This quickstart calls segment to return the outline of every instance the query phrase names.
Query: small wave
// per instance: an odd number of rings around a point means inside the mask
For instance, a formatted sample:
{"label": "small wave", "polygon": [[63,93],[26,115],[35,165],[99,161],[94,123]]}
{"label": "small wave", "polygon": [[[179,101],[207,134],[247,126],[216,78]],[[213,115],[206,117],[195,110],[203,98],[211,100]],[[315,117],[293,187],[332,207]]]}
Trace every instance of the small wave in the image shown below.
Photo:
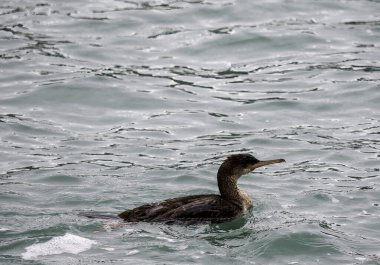
{"label": "small wave", "polygon": [[89,250],[93,244],[97,244],[97,242],[89,239],[78,236],[71,234],[67,233],[63,236],[54,237],[47,242],[34,244],[26,248],[26,252],[22,253],[22,258],[28,260],[34,259],[40,256],[44,256],[51,255],[66,253],[77,254],[84,251]]}

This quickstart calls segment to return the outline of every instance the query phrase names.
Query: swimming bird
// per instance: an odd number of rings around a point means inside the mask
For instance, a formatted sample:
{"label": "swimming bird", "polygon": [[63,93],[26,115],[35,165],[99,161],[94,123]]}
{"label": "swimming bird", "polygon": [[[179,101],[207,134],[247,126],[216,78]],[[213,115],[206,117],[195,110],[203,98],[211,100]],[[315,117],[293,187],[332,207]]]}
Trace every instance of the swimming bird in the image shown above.
{"label": "swimming bird", "polygon": [[127,222],[151,222],[178,223],[194,224],[197,223],[220,223],[230,221],[246,212],[252,208],[252,202],[249,196],[237,186],[237,181],[241,176],[251,172],[257,168],[268,165],[278,163],[285,162],[285,159],[280,159],[261,161],[249,154],[235,154],[229,156],[221,165],[217,174],[217,179],[220,195],[214,194],[198,195],[194,195],[169,199],[159,202],[147,204],[122,212],[118,216]]}

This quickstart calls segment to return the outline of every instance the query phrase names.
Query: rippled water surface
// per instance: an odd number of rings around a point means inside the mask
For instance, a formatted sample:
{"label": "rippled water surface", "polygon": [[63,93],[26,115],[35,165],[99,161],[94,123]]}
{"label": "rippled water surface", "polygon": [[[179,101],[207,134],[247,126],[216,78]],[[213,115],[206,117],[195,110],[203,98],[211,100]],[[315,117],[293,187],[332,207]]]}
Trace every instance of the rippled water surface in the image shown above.
{"label": "rippled water surface", "polygon": [[[380,2],[375,0],[308,1],[188,0],[133,1],[115,0],[51,1],[2,0],[0,7],[0,263],[5,264],[342,264],[380,264],[380,164],[379,159],[380,107]],[[240,186],[253,198],[253,213],[222,225],[174,226],[151,224],[122,224],[116,220],[87,219],[79,214],[86,210],[115,214],[140,204],[188,194],[218,193],[215,174],[219,165],[228,155],[247,151],[261,159],[285,158],[288,162],[261,169],[240,179]]]}

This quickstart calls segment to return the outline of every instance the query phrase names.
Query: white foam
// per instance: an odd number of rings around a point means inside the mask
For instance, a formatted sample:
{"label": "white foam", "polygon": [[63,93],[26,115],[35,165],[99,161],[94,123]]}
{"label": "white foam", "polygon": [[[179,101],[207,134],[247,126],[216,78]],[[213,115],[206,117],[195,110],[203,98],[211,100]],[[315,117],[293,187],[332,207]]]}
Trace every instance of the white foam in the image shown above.
{"label": "white foam", "polygon": [[139,253],[139,250],[132,250],[128,252],[127,251],[126,255],[133,255]]}
{"label": "white foam", "polygon": [[22,254],[22,258],[27,260],[34,259],[40,256],[52,255],[66,253],[77,254],[84,251],[89,250],[93,244],[97,244],[97,242],[92,240],[71,234],[68,233],[62,236],[55,237],[48,241],[43,243],[39,243],[26,247],[26,251]]}
{"label": "white foam", "polygon": [[160,236],[155,237],[158,239],[166,240],[168,242],[172,242],[170,243],[177,242],[177,240],[166,237]]}
{"label": "white foam", "polygon": [[101,248],[107,251],[114,251],[115,249],[116,248],[108,247],[104,247],[106,248]]}

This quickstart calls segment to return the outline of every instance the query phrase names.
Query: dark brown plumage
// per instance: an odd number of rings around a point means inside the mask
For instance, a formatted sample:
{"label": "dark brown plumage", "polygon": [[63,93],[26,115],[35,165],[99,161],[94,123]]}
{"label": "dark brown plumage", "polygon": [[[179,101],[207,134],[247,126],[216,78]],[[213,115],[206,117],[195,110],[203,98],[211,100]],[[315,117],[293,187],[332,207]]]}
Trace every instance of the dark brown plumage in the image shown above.
{"label": "dark brown plumage", "polygon": [[217,178],[220,195],[213,194],[188,196],[164,200],[162,202],[147,204],[123,212],[118,216],[128,222],[154,222],[177,223],[183,223],[190,224],[203,222],[218,223],[229,221],[240,215],[252,207],[252,203],[248,195],[237,187],[237,181],[241,176],[250,172],[259,167],[276,163],[285,162],[284,159],[261,161],[249,154],[237,154],[230,156],[223,162],[218,171]]}

